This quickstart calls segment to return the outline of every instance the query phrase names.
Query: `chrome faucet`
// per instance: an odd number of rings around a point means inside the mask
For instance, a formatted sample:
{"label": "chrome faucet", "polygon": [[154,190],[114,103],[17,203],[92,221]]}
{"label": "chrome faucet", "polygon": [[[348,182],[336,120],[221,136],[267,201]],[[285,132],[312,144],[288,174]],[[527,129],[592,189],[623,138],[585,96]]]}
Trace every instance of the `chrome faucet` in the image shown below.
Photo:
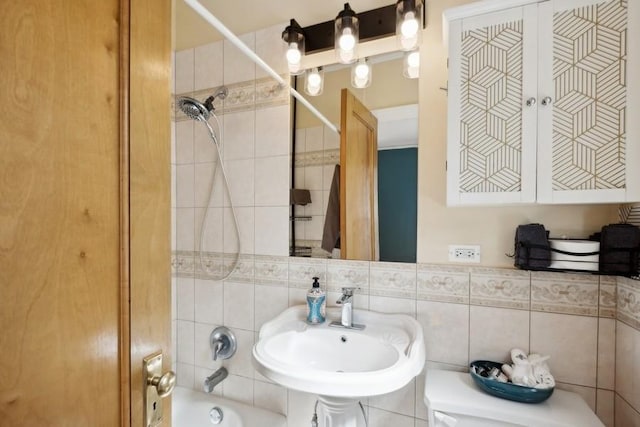
{"label": "chrome faucet", "polygon": [[349,287],[344,287],[342,289],[342,293],[341,297],[335,303],[342,306],[341,321],[339,322],[334,321],[330,323],[330,326],[337,327],[342,327],[352,329],[358,329],[360,330],[365,328],[365,325],[355,324],[353,322],[353,292],[360,288]]}
{"label": "chrome faucet", "polygon": [[228,370],[224,367],[222,367],[217,370],[211,375],[204,380],[203,388],[206,393],[211,393],[216,385],[223,381],[228,375]]}

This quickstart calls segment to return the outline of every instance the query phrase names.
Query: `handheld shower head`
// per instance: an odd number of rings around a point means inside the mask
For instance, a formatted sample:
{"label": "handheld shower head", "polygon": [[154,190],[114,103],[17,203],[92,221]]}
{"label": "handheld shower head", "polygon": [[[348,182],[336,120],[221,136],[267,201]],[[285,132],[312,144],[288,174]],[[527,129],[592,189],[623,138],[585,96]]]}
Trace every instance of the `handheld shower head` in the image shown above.
{"label": "handheld shower head", "polygon": [[209,109],[203,104],[197,100],[193,98],[189,97],[180,97],[178,100],[178,106],[182,112],[190,118],[194,120],[201,121],[207,121],[210,117],[211,113]]}
{"label": "handheld shower head", "polygon": [[215,110],[213,103],[215,98],[225,99],[228,94],[228,90],[225,86],[221,86],[212,96],[209,96],[203,103],[191,97],[180,97],[178,100],[178,106],[183,113],[193,120],[202,121],[206,121],[211,117],[211,113]]}

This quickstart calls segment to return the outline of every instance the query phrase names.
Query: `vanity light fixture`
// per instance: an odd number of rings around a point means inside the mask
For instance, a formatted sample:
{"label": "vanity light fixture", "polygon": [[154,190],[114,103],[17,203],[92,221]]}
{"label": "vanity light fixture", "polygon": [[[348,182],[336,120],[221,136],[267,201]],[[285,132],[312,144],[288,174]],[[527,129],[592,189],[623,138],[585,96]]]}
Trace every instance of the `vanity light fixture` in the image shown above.
{"label": "vanity light fixture", "polygon": [[351,8],[349,3],[345,3],[344,8],[335,19],[335,47],[337,60],[341,63],[348,64],[355,62],[357,58],[357,48],[359,40],[359,20],[356,14]]}
{"label": "vanity light fixture", "polygon": [[403,72],[404,76],[411,79],[419,77],[420,57],[420,53],[418,49],[414,50],[405,52],[403,62]]}
{"label": "vanity light fixture", "polygon": [[402,50],[408,51],[417,48],[420,44],[423,25],[423,0],[398,0],[396,4],[396,33]]}
{"label": "vanity light fixture", "polygon": [[[395,36],[402,50],[408,52],[416,51],[420,45],[425,19],[425,0],[394,0],[393,4],[359,13],[354,12],[348,3],[344,3],[344,8],[340,11],[335,19],[308,26],[302,28],[293,18],[281,35],[286,47],[286,57],[290,75],[300,75],[306,71],[301,67],[304,56],[334,49],[338,62],[344,64],[355,64],[352,69],[352,85],[357,88],[368,87],[371,83],[371,64],[367,59],[358,58],[358,47],[360,42],[367,42]],[[404,75],[410,78],[417,78],[420,57],[412,56],[411,67],[405,62]],[[306,89],[307,83],[304,88],[312,96],[318,95],[322,90],[322,86],[312,86],[311,93]],[[307,73],[307,79],[313,75],[321,75],[321,70]],[[368,69],[368,78],[364,78]],[[312,81],[318,77],[311,77]]]}
{"label": "vanity light fixture", "polygon": [[365,88],[371,85],[372,79],[372,68],[367,59],[368,58],[361,58],[352,66],[351,71],[351,82],[353,87],[358,88]]}
{"label": "vanity light fixture", "polygon": [[290,20],[290,25],[286,27],[282,34],[282,38],[285,43],[286,48],[286,52],[285,54],[290,74],[295,75],[301,74],[305,71],[301,68],[301,61],[305,51],[305,39],[302,27],[293,19]]}
{"label": "vanity light fixture", "polygon": [[305,87],[305,91],[308,95],[313,96],[318,96],[322,94],[324,81],[324,72],[322,67],[315,67],[310,69],[306,71]]}

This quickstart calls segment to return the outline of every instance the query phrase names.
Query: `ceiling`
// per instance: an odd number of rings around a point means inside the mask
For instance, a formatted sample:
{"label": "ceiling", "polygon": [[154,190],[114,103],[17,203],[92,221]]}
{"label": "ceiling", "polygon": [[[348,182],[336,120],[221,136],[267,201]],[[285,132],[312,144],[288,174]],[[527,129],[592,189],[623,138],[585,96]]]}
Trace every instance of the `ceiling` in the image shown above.
{"label": "ceiling", "polygon": [[[303,27],[334,19],[345,3],[343,0],[247,0],[234,2],[221,0],[200,0],[201,4],[228,27],[234,34],[239,35],[280,24],[284,27],[292,17]],[[175,0],[175,50],[179,51],[219,40],[223,37],[207,23],[182,0]],[[395,0],[350,0],[349,4],[356,13],[394,4]]]}

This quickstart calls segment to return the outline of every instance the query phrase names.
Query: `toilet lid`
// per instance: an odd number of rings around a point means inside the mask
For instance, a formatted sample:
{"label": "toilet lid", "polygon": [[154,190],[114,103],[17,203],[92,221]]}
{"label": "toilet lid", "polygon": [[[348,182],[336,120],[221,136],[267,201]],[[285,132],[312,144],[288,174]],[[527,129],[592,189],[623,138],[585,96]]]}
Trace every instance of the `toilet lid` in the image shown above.
{"label": "toilet lid", "polygon": [[577,426],[586,427],[605,427],[592,411],[583,399],[575,393],[556,389],[551,397],[544,402],[535,404],[522,403],[510,401],[492,396],[480,390],[473,382],[468,373],[431,369],[427,369],[426,374],[424,401],[429,410],[499,421],[515,423],[533,427],[573,427]]}

